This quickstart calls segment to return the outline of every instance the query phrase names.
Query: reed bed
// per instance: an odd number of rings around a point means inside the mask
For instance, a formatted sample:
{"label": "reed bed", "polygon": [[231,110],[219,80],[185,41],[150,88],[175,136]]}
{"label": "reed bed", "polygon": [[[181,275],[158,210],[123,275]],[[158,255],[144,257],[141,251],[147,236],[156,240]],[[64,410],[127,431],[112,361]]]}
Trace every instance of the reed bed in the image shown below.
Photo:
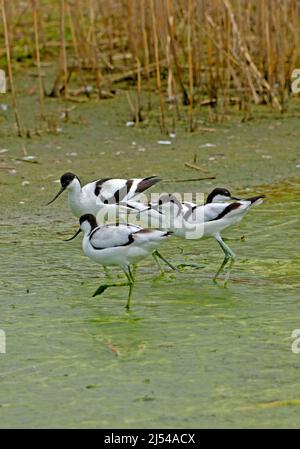
{"label": "reed bed", "polygon": [[[287,110],[291,94],[292,70],[300,66],[299,49],[299,1],[294,0],[47,0],[1,0],[3,27],[0,31],[0,62],[8,71],[18,132],[22,134],[14,84],[14,73],[21,64],[24,75],[33,64],[37,71],[37,95],[41,120],[46,116],[44,96],[60,97],[64,103],[66,119],[68,114],[67,102],[81,95],[98,100],[111,98],[124,89],[128,91],[128,108],[131,119],[137,127],[148,115],[156,111],[162,133],[174,131],[178,120],[184,120],[188,131],[196,130],[204,110],[211,121],[220,121],[228,119],[233,107],[241,111],[242,118],[246,120],[253,116],[253,105],[264,105],[283,113]],[[51,91],[45,91],[42,69],[50,63],[55,69]]]}

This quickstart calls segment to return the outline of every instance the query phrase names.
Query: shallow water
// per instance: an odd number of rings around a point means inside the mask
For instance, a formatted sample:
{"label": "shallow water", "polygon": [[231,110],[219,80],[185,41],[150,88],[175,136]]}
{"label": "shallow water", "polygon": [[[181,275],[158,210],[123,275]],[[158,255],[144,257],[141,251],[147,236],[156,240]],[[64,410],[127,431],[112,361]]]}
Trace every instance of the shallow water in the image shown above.
{"label": "shallow water", "polygon": [[0,427],[224,427],[299,427],[300,409],[300,356],[291,352],[291,332],[300,326],[299,299],[300,284],[299,263],[299,183],[290,181],[283,185],[259,187],[269,195],[266,203],[252,210],[238,226],[226,232],[227,242],[238,255],[229,287],[215,286],[211,279],[222,259],[219,247],[213,240],[197,241],[170,240],[160,250],[175,263],[190,262],[203,264],[203,269],[187,269],[179,274],[168,273],[165,280],[152,280],[156,270],[151,259],[142,263],[139,269],[131,312],[125,311],[127,288],[109,290],[96,299],[91,297],[102,276],[101,269],[82,256],[79,239],[69,243],[60,242],[64,237],[71,234],[70,225],[59,216],[44,216],[36,214],[15,220],[7,219],[0,228],[1,258],[6,261],[0,281],[1,316],[0,327],[6,331],[7,354],[0,354]]}
{"label": "shallow water", "polygon": [[[179,125],[171,145],[158,145],[160,135],[154,114],[148,125],[130,129],[125,126],[129,114],[125,96],[123,101],[89,102],[75,107],[68,122],[61,121],[61,133],[54,135],[43,133],[30,139],[17,139],[11,125],[13,118],[1,121],[0,148],[9,150],[0,154],[1,217],[0,230],[1,269],[0,284],[0,328],[6,331],[7,354],[0,354],[0,427],[299,427],[300,408],[300,356],[291,352],[291,332],[300,327],[299,298],[299,183],[286,179],[298,179],[300,167],[299,138],[299,107],[297,98],[290,116],[265,113],[259,120],[241,124],[238,112],[235,121],[221,124],[203,123],[214,128],[215,132],[186,134],[183,123]],[[46,209],[43,205],[59,190],[55,182],[64,171],[73,171],[86,181],[101,177],[158,175],[168,179],[192,178],[210,175],[218,177],[215,181],[161,184],[158,190],[208,192],[215,186],[229,187],[237,196],[267,193],[267,203],[253,209],[238,226],[226,232],[227,242],[238,255],[228,289],[214,285],[211,279],[222,259],[219,247],[213,240],[199,241],[169,240],[160,251],[176,263],[189,262],[204,265],[200,270],[188,269],[175,275],[169,272],[165,280],[152,280],[157,271],[150,258],[140,265],[131,312],[125,312],[126,288],[108,290],[102,297],[91,298],[103,275],[101,269],[82,255],[80,239],[67,243],[60,241],[78,228],[62,197]],[[34,129],[37,125],[35,97],[24,94],[18,101],[26,127]],[[204,172],[193,171],[184,166],[196,156]],[[46,99],[47,109],[63,109],[62,103]],[[28,155],[36,156],[35,164],[17,160],[24,156],[24,147]]]}

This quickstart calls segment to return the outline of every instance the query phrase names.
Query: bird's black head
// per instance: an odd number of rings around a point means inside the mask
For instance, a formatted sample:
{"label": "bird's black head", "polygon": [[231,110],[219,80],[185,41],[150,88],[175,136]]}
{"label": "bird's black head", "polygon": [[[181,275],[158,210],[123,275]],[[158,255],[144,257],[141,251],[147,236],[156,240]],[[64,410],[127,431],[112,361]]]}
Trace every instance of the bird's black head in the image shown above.
{"label": "bird's black head", "polygon": [[238,198],[234,197],[232,197],[230,192],[228,189],[224,188],[216,188],[208,195],[206,203],[207,204],[214,202],[223,202],[227,201],[231,199],[236,200],[238,200]]}
{"label": "bird's black head", "polygon": [[60,179],[61,185],[64,189],[68,187],[68,186],[77,176],[74,174],[70,172],[67,172],[62,175]]}
{"label": "bird's black head", "polygon": [[67,188],[72,182],[75,178],[78,179],[76,175],[72,173],[68,172],[64,174],[63,174],[60,179],[61,184],[61,188],[60,190],[51,201],[46,204],[48,205],[52,203],[60,196],[62,192],[64,192]]}
{"label": "bird's black head", "polygon": [[79,220],[79,221],[81,228],[83,224],[87,222],[90,226],[92,230],[98,226],[96,219],[96,217],[92,214],[85,214],[81,216]]}
{"label": "bird's black head", "polygon": [[80,233],[82,231],[86,234],[90,234],[90,232],[98,226],[95,215],[90,214],[84,214],[79,218],[80,227],[76,233],[70,238],[65,240],[66,241],[70,241],[76,238]]}

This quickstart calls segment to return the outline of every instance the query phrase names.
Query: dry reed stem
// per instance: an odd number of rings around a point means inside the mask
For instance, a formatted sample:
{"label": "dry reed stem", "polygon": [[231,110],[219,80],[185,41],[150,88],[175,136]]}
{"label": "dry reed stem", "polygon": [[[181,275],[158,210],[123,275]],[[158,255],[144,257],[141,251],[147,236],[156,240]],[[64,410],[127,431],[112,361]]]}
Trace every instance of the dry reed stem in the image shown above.
{"label": "dry reed stem", "polygon": [[81,59],[80,55],[78,42],[75,30],[74,19],[73,21],[72,13],[69,2],[69,0],[66,0],[66,8],[69,21],[69,23],[72,39],[74,49],[77,62],[78,72],[81,83],[83,85],[85,84],[83,80]]}
{"label": "dry reed stem", "polygon": [[137,95],[136,102],[135,121],[137,127],[142,116],[141,118],[141,64],[139,58],[136,58],[137,66]]}
{"label": "dry reed stem", "polygon": [[279,111],[282,111],[282,106],[270,85],[260,72],[257,67],[253,60],[245,43],[240,33],[232,8],[231,4],[229,0],[223,0],[224,4],[225,5],[229,15],[234,33],[237,39],[237,42],[241,52],[245,58],[246,61],[253,73],[259,81],[263,87],[265,87],[270,94],[275,106],[276,106]]}
{"label": "dry reed stem", "polygon": [[[25,2],[0,0],[5,3],[10,42],[16,46],[21,29],[25,49],[32,46],[30,41],[32,33],[27,17],[31,14],[30,5],[33,5],[33,33],[35,37],[36,58],[39,75],[39,103],[42,112],[42,82],[39,66],[51,61],[49,55],[55,55],[60,51],[58,68],[52,96],[62,95],[66,100],[72,66],[67,67],[67,51],[70,58],[73,52],[80,85],[85,85],[93,76],[99,92],[102,85],[109,86],[120,81],[136,81],[136,96],[133,101],[135,113],[134,118],[138,125],[137,112],[142,107],[141,86],[148,91],[148,110],[154,97],[151,91],[155,80],[157,98],[159,102],[159,117],[161,130],[166,127],[169,117],[174,130],[179,117],[188,123],[188,130],[193,130],[202,105],[210,105],[209,115],[212,120],[223,120],[233,102],[232,97],[239,97],[239,101],[233,101],[244,111],[245,117],[251,117],[251,104],[267,104],[282,112],[286,110],[291,92],[291,72],[300,63],[299,44],[299,0],[186,0],[61,0],[57,2],[36,2],[32,0]],[[0,57],[6,54],[7,44],[0,47]],[[182,95],[182,102],[185,107],[179,109],[181,102],[177,100],[177,95]],[[42,20],[51,13],[51,24]],[[169,109],[165,105],[165,98],[168,99]],[[70,42],[66,37],[70,31]],[[14,47],[9,50],[15,55]]]}
{"label": "dry reed stem", "polygon": [[3,23],[5,41],[5,45],[7,62],[9,79],[11,91],[12,98],[12,102],[15,118],[17,128],[18,136],[22,138],[22,132],[20,118],[17,105],[16,94],[14,83],[13,73],[11,60],[10,47],[9,36],[7,22],[6,9],[5,4],[5,0],[1,0],[1,7]]}
{"label": "dry reed stem", "polygon": [[102,76],[99,64],[98,48],[97,44],[97,40],[95,28],[95,18],[94,1],[90,0],[89,6],[90,16],[90,22],[91,42],[92,46],[93,62],[95,71],[95,75],[96,85],[98,93],[98,97],[100,98],[101,94],[101,84]]}
{"label": "dry reed stem", "polygon": [[36,61],[38,73],[39,93],[40,116],[41,120],[43,119],[44,115],[44,88],[42,75],[40,55],[39,32],[38,23],[38,19],[39,5],[38,0],[32,0],[33,17],[34,25],[35,45],[36,57]]}
{"label": "dry reed stem", "polygon": [[[147,84],[149,92],[148,97],[148,111],[152,110],[151,109],[151,100],[150,79],[150,74],[151,76],[150,67],[149,49],[148,40],[148,35],[146,25],[146,9],[145,0],[141,0],[141,21],[143,40],[144,65],[147,80]],[[141,69],[140,72],[141,74]]]}
{"label": "dry reed stem", "polygon": [[188,61],[189,84],[189,128],[190,132],[194,131],[193,116],[193,65],[192,42],[192,27],[191,23],[192,17],[191,19],[192,9],[192,0],[188,0],[188,12],[187,35],[187,39]]}
{"label": "dry reed stem", "polygon": [[156,75],[156,79],[157,87],[160,103],[160,128],[162,133],[166,133],[165,118],[164,107],[164,103],[161,86],[160,64],[159,59],[158,39],[157,32],[156,19],[154,5],[154,0],[150,0],[151,12],[153,31],[154,49],[155,55]]}
{"label": "dry reed stem", "polygon": [[168,31],[170,38],[170,44],[171,50],[173,57],[174,63],[177,79],[181,89],[183,98],[182,101],[184,105],[188,105],[189,103],[188,95],[184,85],[183,78],[179,64],[175,44],[174,29],[174,25],[173,16],[171,12],[172,11],[172,7],[171,0],[167,0],[168,23]]}
{"label": "dry reed stem", "polygon": [[68,119],[67,98],[67,89],[68,77],[67,56],[66,52],[65,31],[65,0],[61,0],[60,5],[60,18],[61,50],[62,60],[63,82],[63,92],[65,107],[65,119]]}

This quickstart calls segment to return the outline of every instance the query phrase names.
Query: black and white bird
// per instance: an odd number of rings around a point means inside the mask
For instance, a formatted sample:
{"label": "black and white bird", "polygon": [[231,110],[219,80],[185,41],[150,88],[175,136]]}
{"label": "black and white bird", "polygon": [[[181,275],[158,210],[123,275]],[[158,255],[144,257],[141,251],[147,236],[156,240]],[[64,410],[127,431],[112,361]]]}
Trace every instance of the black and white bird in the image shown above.
{"label": "black and white bird", "polygon": [[153,176],[142,178],[123,179],[113,178],[105,178],[94,181],[82,186],[78,177],[74,173],[67,172],[60,177],[61,188],[55,196],[47,205],[52,203],[66,190],[68,193],[68,200],[70,208],[74,215],[78,218],[84,214],[89,213],[97,215],[100,209],[105,205],[113,205],[121,203],[126,203],[134,198],[136,201],[140,194],[144,192],[162,180],[158,176]]}
{"label": "black and white bird", "polygon": [[[67,172],[61,176],[60,180],[61,184],[61,189],[51,201],[47,205],[52,203],[66,190],[68,193],[68,200],[70,208],[74,215],[78,218],[85,214],[92,214],[96,216],[98,225],[102,225],[110,216],[114,219],[122,219],[122,214],[130,212],[139,212],[134,206],[129,204],[129,200],[138,200],[141,194],[162,180],[160,177],[154,176],[143,178],[119,179],[120,178],[105,178],[94,181],[87,184],[82,187],[79,178],[73,173]],[[164,272],[163,268],[159,261],[161,260],[173,270],[177,270],[171,263],[156,250],[154,250],[153,255],[162,275]]]}
{"label": "black and white bird", "polygon": [[75,237],[82,230],[84,234],[82,245],[84,254],[92,260],[106,267],[111,266],[119,266],[124,272],[127,278],[128,283],[114,283],[101,285],[95,292],[93,296],[98,295],[110,287],[125,285],[129,285],[129,293],[126,307],[129,309],[135,278],[135,265],[153,252],[172,232],[150,229],[144,229],[139,226],[121,223],[109,224],[98,226],[95,215],[90,214],[86,214],[80,217],[80,228],[77,232],[71,239]]}
{"label": "black and white bird", "polygon": [[[142,224],[147,223],[148,226],[171,230],[177,237],[188,239],[198,239],[210,237],[214,237],[221,247],[224,253],[224,259],[214,278],[214,282],[222,272],[229,261],[231,261],[225,277],[225,285],[227,284],[236,255],[223,240],[220,233],[225,229],[239,222],[244,216],[254,205],[258,205],[262,203],[265,196],[261,195],[246,199],[240,199],[233,197],[227,189],[217,188],[212,191],[208,196],[205,205],[199,205],[192,203],[180,202],[176,196],[172,195],[164,195],[157,204],[151,204],[140,206],[140,211],[139,218]],[[133,203],[136,209],[139,206],[135,203]],[[232,202],[225,202],[230,200],[235,200]]]}
{"label": "black and white bird", "polygon": [[[223,271],[228,262],[230,262],[225,278],[225,285],[227,284],[233,264],[236,258],[235,254],[222,238],[221,233],[225,229],[238,223],[253,206],[261,204],[266,196],[262,195],[258,195],[253,197],[236,201],[229,203],[222,202],[224,203],[211,202],[201,206],[198,206],[192,211],[192,215],[188,212],[183,216],[184,226],[187,230],[192,229],[196,236],[197,234],[197,228],[200,224],[202,234],[201,238],[214,237],[220,246],[224,253],[224,259],[214,278],[214,282]],[[189,225],[193,225],[190,229]],[[203,223],[203,229],[201,224],[201,223]]]}
{"label": "black and white bird", "polygon": [[[222,203],[231,201],[236,200],[240,200],[240,198],[231,195],[230,191],[225,188],[214,188],[208,195],[205,204],[199,206],[198,204],[190,202],[182,202],[183,209],[182,211],[186,219],[193,214],[195,219],[195,210],[200,216],[199,212],[203,213],[201,207],[206,206],[205,209],[208,210],[209,208],[208,204],[217,203]],[[201,220],[201,215],[200,218]]]}
{"label": "black and white bird", "polygon": [[202,205],[190,202],[182,202],[182,212],[186,220],[187,219],[192,216],[196,220],[198,215],[200,220],[204,219],[203,212],[204,210],[208,210],[211,206],[207,206],[210,204],[223,203],[228,203],[231,201],[240,200],[240,198],[231,195],[230,191],[225,188],[215,188],[208,194],[205,203]]}
{"label": "black and white bird", "polygon": [[206,206],[209,204],[216,203],[222,203],[241,199],[231,195],[230,190],[223,188],[216,188],[208,195],[204,205],[199,205],[195,203],[185,201],[181,202],[174,194],[167,194],[161,195],[157,203],[150,203],[146,204],[136,201],[129,201],[127,205],[132,207],[130,208],[135,211],[139,210],[138,216],[143,217],[143,221],[148,218],[151,226],[151,222],[160,224],[163,228],[164,224],[165,215],[162,211],[170,211],[170,207],[174,212],[176,211],[174,219],[182,220],[182,216],[187,220],[191,215],[195,219],[199,216],[199,220],[204,221],[203,211],[204,209],[208,210],[210,206]]}

